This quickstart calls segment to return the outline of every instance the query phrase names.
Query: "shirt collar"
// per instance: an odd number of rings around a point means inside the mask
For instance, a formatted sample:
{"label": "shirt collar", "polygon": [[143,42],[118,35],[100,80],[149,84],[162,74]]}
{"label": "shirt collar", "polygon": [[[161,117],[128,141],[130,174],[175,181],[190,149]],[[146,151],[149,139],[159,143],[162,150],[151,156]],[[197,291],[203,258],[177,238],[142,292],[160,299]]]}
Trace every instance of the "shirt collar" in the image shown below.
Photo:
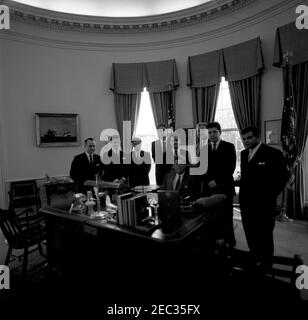
{"label": "shirt collar", "polygon": [[[90,161],[90,154],[87,152],[85,152],[87,156],[87,157]],[[93,156],[93,152],[92,155],[92,160],[94,157]]]}
{"label": "shirt collar", "polygon": [[249,159],[251,160],[254,156],[260,147],[262,143],[261,140],[253,149],[249,149]]}
{"label": "shirt collar", "polygon": [[[215,141],[216,149],[217,149],[221,141],[221,139],[219,139],[216,143]],[[211,141],[212,148],[214,146],[214,142]]]}
{"label": "shirt collar", "polygon": [[249,148],[249,152],[253,153],[257,153],[256,152],[259,148],[261,146],[262,142],[260,141],[254,148],[250,149]]}

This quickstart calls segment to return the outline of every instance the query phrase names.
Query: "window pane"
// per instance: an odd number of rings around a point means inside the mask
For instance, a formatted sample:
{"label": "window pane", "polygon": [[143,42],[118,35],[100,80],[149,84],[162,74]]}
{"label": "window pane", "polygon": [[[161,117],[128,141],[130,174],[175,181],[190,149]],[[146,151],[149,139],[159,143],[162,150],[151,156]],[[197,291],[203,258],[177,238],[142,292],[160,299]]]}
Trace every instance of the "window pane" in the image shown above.
{"label": "window pane", "polygon": [[[145,88],[141,95],[140,109],[136,127],[135,136],[142,138],[142,149],[146,151],[151,153],[151,142],[157,140],[158,138],[155,124],[152,110],[150,100],[149,94]],[[155,165],[152,158],[151,169],[149,174],[150,184],[156,184],[155,173]]]}
{"label": "window pane", "polygon": [[215,116],[215,120],[221,124],[222,132],[222,139],[229,142],[233,143],[235,145],[237,158],[236,167],[234,174],[235,179],[237,177],[240,171],[240,152],[244,147],[241,140],[234,116],[231,101],[228,83],[223,77],[222,79],[218,99],[216,112]]}

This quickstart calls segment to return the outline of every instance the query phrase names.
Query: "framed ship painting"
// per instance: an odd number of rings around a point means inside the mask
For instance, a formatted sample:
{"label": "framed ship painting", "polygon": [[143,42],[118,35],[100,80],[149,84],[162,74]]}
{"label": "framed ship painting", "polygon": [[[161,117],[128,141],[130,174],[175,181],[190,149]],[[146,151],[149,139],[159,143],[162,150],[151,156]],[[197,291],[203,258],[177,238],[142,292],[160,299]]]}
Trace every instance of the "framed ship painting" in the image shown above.
{"label": "framed ship painting", "polygon": [[40,147],[56,147],[77,146],[81,145],[80,144],[79,114],[48,113],[35,113],[36,127],[36,133],[37,145]]}

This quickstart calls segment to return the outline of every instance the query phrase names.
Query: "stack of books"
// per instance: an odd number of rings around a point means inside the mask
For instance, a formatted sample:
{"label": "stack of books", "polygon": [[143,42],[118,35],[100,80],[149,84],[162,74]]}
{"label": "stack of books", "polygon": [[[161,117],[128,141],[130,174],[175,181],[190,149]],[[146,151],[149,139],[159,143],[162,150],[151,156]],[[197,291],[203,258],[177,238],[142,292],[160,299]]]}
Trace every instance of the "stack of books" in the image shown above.
{"label": "stack of books", "polygon": [[145,232],[149,232],[153,230],[155,226],[148,220],[149,215],[147,198],[146,194],[141,194],[135,195],[129,192],[117,196],[118,218],[118,226],[125,226],[130,229],[137,230]]}

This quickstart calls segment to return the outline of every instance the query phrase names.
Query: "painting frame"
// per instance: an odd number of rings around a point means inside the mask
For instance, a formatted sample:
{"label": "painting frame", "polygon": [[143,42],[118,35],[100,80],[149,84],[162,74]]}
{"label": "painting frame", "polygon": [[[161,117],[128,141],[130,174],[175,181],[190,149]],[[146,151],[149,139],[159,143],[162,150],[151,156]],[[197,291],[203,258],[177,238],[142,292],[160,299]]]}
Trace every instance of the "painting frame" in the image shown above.
{"label": "painting frame", "polygon": [[281,139],[280,141],[281,133],[281,126],[282,120],[280,119],[275,119],[273,120],[268,120],[264,122],[264,131],[265,143],[269,145],[277,145],[275,146],[281,145]]}
{"label": "painting frame", "polygon": [[80,146],[80,133],[79,114],[67,113],[35,113],[36,135],[36,141],[38,147],[63,147]]}

